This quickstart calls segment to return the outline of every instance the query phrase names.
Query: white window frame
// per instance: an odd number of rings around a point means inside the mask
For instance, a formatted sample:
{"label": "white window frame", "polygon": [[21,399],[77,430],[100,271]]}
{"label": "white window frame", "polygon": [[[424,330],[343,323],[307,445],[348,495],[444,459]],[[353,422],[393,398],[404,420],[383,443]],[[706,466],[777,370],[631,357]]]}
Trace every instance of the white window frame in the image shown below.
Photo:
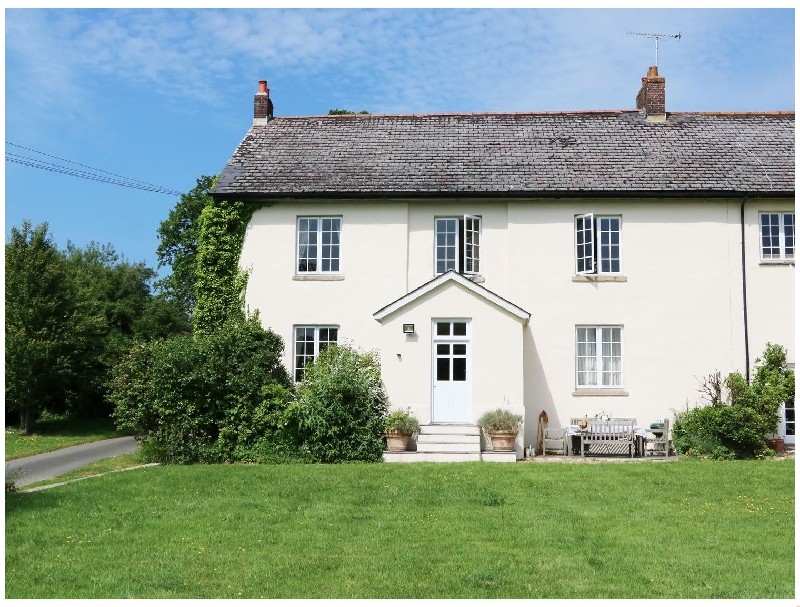
{"label": "white window frame", "polygon": [[[591,275],[621,275],[623,271],[622,264],[622,215],[596,215],[592,213],[574,215],[574,230],[575,273],[582,276]],[[604,260],[611,262],[617,258],[609,256],[607,259],[601,255],[600,249],[604,246],[602,242],[600,224],[604,220],[614,220],[618,222],[618,243],[608,243],[608,247],[617,245],[619,254],[618,260],[620,269],[605,271],[602,268]],[[583,261],[584,268],[580,269]]]}
{"label": "white window frame", "polygon": [[[292,369],[292,377],[295,382],[301,381],[302,377],[302,372],[308,363],[316,358],[320,352],[320,348],[321,342],[326,347],[333,343],[339,343],[339,333],[340,327],[337,325],[294,325],[292,340],[293,346]],[[313,331],[313,341],[305,341],[300,343],[313,344],[313,353],[309,354],[305,352],[302,354],[298,354],[298,330]],[[330,339],[320,342],[320,332],[324,330],[336,330],[336,341],[331,341]],[[303,356],[303,361],[302,366],[298,364],[298,357]],[[298,378],[298,372],[301,374]]]}
{"label": "white window frame", "polygon": [[[576,325],[575,336],[575,381],[576,389],[585,389],[618,390],[624,388],[624,330],[622,325]],[[610,357],[603,357],[603,343],[615,344],[612,333],[612,341],[604,341],[604,331],[612,331],[619,330],[619,371],[613,369],[613,351]],[[579,347],[580,343],[594,344],[594,357],[583,356],[583,358],[594,358],[594,371],[581,371],[579,361],[581,357]],[[578,342],[581,330],[595,330],[594,342],[588,341],[588,333],[587,340]],[[619,383],[602,384],[606,373],[619,373]],[[581,383],[581,373],[593,372],[595,383]]]}
{"label": "white window frame", "polygon": [[[764,262],[781,262],[794,261],[795,257],[796,239],[796,224],[794,211],[787,212],[769,211],[759,212],[759,239],[760,259]],[[773,253],[765,254],[765,248],[771,249],[775,248],[771,241],[768,247],[765,247],[764,236],[764,219],[775,215],[778,217],[778,254],[776,257]],[[787,247],[786,222],[787,216],[791,216],[792,233],[790,237],[791,241],[791,245]],[[791,253],[786,252],[791,247]],[[769,227],[773,225],[770,220]],[[771,239],[775,235],[769,235]]]}
{"label": "white window frame", "polygon": [[[482,217],[478,215],[465,214],[460,216],[440,216],[434,217],[434,249],[433,262],[435,275],[439,275],[451,269],[461,274],[468,275],[480,275],[482,267],[480,252],[482,248]],[[455,245],[439,244],[439,231],[438,227],[440,221],[456,221]],[[439,249],[448,249],[454,247],[456,256],[454,260],[455,267],[448,267],[448,257],[444,258],[445,263],[444,272],[440,272],[438,267],[440,259],[439,254]],[[477,222],[477,229],[474,228]]]}
{"label": "white window frame", "polygon": [[[342,216],[297,216],[296,228],[295,269],[296,275],[342,274],[341,263],[341,254]],[[316,233],[315,239],[316,255],[312,257],[301,257],[301,233]],[[301,231],[301,221],[316,220],[317,224],[316,231]],[[338,230],[323,230],[323,220],[338,221]],[[325,257],[323,253],[326,246],[333,247],[338,247],[338,256],[332,256]],[[315,270],[301,269],[302,260],[313,260],[316,266]],[[337,269],[323,270],[323,264],[326,260],[331,262],[336,261]],[[323,243],[325,233],[336,234],[335,242]]]}

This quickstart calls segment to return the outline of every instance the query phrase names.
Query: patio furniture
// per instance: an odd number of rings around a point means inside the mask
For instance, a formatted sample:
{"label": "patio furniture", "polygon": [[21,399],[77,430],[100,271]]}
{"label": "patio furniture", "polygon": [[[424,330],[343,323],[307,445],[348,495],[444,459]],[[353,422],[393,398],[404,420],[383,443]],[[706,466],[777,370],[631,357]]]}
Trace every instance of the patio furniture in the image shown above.
{"label": "patio furniture", "polygon": [[568,450],[566,432],[565,428],[555,428],[545,427],[544,431],[542,447],[542,455],[547,455],[548,451],[560,455],[568,455]]}
{"label": "patio furniture", "polygon": [[623,455],[627,454],[631,457],[635,455],[643,456],[647,429],[637,426],[635,418],[612,418],[608,420],[601,420],[593,418],[571,418],[570,425],[566,428],[567,440],[576,455],[579,451],[584,458],[589,451],[593,455],[597,455],[602,446],[609,455]]}
{"label": "patio furniture", "polygon": [[648,437],[647,442],[652,445],[651,449],[651,455],[658,455],[669,456],[671,448],[669,438],[669,432],[670,426],[669,419],[664,419],[663,429],[657,431],[651,430],[652,437]]}

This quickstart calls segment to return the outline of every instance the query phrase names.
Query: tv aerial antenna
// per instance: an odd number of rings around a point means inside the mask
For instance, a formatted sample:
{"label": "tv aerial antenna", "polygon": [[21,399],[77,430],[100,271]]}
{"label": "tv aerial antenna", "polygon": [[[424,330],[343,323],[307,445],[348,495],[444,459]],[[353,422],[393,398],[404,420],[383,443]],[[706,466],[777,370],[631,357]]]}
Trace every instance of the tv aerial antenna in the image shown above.
{"label": "tv aerial antenna", "polygon": [[635,32],[628,32],[627,31],[628,35],[632,35],[655,39],[656,57],[656,67],[658,67],[658,58],[659,40],[669,38],[680,40],[681,36],[680,30],[677,34],[655,34]]}

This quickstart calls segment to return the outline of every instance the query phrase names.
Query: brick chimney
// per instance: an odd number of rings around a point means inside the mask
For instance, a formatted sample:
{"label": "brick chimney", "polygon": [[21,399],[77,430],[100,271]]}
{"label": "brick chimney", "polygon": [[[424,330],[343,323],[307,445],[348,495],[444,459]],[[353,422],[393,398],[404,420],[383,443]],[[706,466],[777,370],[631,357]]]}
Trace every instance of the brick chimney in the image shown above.
{"label": "brick chimney", "polygon": [[260,80],[258,91],[254,97],[254,117],[253,124],[265,124],[273,118],[273,104],[269,96],[269,91],[266,80]]}
{"label": "brick chimney", "polygon": [[665,79],[658,76],[658,70],[657,66],[650,66],[647,76],[642,78],[642,86],[636,97],[637,109],[641,110],[648,120],[655,121],[662,121],[666,119],[665,98]]}

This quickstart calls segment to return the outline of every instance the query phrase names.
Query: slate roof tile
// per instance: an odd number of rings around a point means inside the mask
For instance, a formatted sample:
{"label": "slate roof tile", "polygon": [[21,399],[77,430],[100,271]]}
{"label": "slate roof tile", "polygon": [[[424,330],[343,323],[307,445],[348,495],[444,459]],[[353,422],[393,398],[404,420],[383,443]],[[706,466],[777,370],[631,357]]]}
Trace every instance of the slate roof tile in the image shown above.
{"label": "slate roof tile", "polygon": [[275,118],[266,124],[253,126],[235,151],[212,191],[213,195],[253,197],[441,194],[520,195],[552,192],[623,193],[696,192],[794,194],[794,113],[671,113],[664,122],[649,122],[636,111],[596,112],[332,116]]}

